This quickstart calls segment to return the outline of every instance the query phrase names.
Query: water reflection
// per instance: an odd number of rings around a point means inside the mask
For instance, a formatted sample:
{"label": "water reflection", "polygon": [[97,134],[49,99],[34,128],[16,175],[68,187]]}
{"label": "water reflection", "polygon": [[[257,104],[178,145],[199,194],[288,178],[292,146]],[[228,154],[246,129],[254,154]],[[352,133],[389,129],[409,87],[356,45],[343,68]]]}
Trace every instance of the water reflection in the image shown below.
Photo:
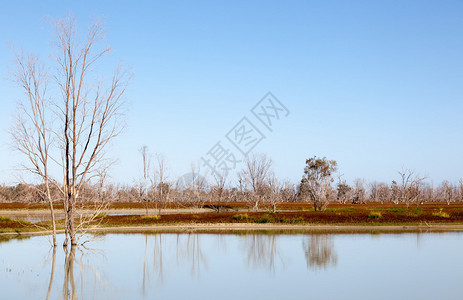
{"label": "water reflection", "polygon": [[[147,295],[152,285],[159,287],[163,285],[165,277],[165,267],[168,266],[168,272],[175,275],[175,269],[185,268],[188,269],[189,277],[200,279],[202,269],[208,269],[208,260],[201,247],[201,234],[146,234],[144,237],[144,243],[143,258],[141,290],[143,295]],[[163,241],[167,238],[169,238],[167,244]],[[167,247],[171,251],[166,251]],[[172,246],[175,248],[172,252]],[[167,258],[165,255],[167,252]]]}
{"label": "water reflection", "polygon": [[337,262],[337,255],[334,250],[334,246],[331,235],[325,234],[313,234],[315,235],[306,236],[303,241],[303,248],[307,265],[308,268],[317,269],[326,269],[330,266],[336,266]]}
{"label": "water reflection", "polygon": [[[365,274],[376,274],[364,279],[377,290],[379,282],[385,282],[392,277],[402,280],[416,276],[421,278],[416,283],[439,280],[438,275],[444,272],[453,275],[446,279],[453,284],[463,276],[462,233],[436,234],[404,234],[352,235],[318,234],[291,235],[271,234],[224,235],[214,234],[108,234],[100,240],[89,244],[101,250],[90,249],[84,247],[50,248],[44,237],[37,237],[0,243],[0,290],[4,299],[42,298],[51,299],[179,299],[197,297],[213,298],[222,292],[221,298],[233,299],[240,298],[244,294],[249,298],[303,298],[306,293],[307,279],[322,287],[330,278],[347,293],[355,283],[354,279]],[[339,298],[330,290],[320,289],[324,292],[314,298]],[[400,298],[392,288],[384,299]],[[439,291],[450,299],[456,289]],[[414,293],[429,285],[413,286]],[[358,256],[358,248],[362,248],[362,257]],[[356,295],[345,294],[348,299]],[[240,286],[238,290],[229,286]],[[37,255],[30,255],[32,249]],[[433,258],[437,257],[443,258],[438,261]],[[415,294],[407,298],[417,298]]]}
{"label": "water reflection", "polygon": [[[58,290],[61,282],[56,282],[57,279],[62,278],[62,286],[59,299],[79,299],[79,290],[81,294],[85,290],[90,288],[94,289],[104,287],[106,282],[97,268],[93,267],[88,255],[92,254],[101,253],[101,251],[81,246],[62,247],[62,249],[54,246],[50,249],[52,260],[51,258],[50,274],[47,291],[46,299],[53,299],[53,292]],[[55,278],[57,259],[57,252],[64,251],[63,275]],[[75,277],[75,266],[78,271],[78,281]],[[93,286],[87,282],[93,278]],[[76,281],[81,284],[76,286]]]}
{"label": "water reflection", "polygon": [[142,289],[143,295],[147,294],[146,293],[147,287],[149,282],[151,278],[150,267],[150,259],[149,239],[150,237],[154,239],[153,254],[153,264],[152,262],[154,279],[158,284],[162,284],[164,276],[163,255],[162,234],[156,234],[154,235],[145,235],[145,244],[143,264]]}
{"label": "water reflection", "polygon": [[64,280],[62,296],[63,299],[77,299],[77,293],[74,278],[74,264],[75,258],[76,246],[71,246],[69,251],[65,247],[65,253],[66,253],[65,257],[64,272]]}
{"label": "water reflection", "polygon": [[245,241],[247,253],[247,259],[248,265],[254,268],[261,268],[269,270],[271,272],[275,272],[275,258],[278,254],[277,235],[250,234],[245,236]]}

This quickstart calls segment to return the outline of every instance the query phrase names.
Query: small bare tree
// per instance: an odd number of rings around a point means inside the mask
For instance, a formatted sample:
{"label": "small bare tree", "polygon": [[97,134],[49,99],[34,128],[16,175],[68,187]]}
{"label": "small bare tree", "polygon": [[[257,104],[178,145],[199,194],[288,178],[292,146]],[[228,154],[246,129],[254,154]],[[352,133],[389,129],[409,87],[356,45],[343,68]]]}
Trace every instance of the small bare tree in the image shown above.
{"label": "small bare tree", "polygon": [[139,151],[142,157],[143,167],[143,189],[141,193],[141,200],[145,203],[146,213],[147,214],[148,214],[149,204],[148,187],[148,183],[151,160],[151,158],[148,151],[148,147],[145,145],[139,149]]}
{"label": "small bare tree", "polygon": [[253,205],[253,209],[257,210],[260,202],[262,202],[267,186],[268,181],[272,174],[272,169],[273,161],[264,154],[251,154],[246,157],[244,167],[238,176],[241,183],[246,186],[246,190],[252,190],[252,197],[249,198]]}
{"label": "small bare tree", "polygon": [[441,183],[441,184],[440,188],[439,188],[442,199],[448,204],[446,205],[450,205],[450,203],[456,201],[457,198],[458,200],[458,187],[453,185],[453,184],[446,180]]}
{"label": "small bare tree", "polygon": [[463,178],[460,178],[458,185],[458,195],[459,201],[463,201]]}
{"label": "small bare tree", "polygon": [[215,181],[215,185],[213,189],[216,192],[218,204],[217,207],[217,212],[219,213],[221,209],[222,200],[227,185],[228,177],[228,171],[226,170],[220,170],[215,172],[214,172],[213,176]]}
{"label": "small bare tree", "polygon": [[353,195],[352,204],[364,204],[366,200],[366,191],[364,187],[364,181],[358,178],[354,180],[354,184]]}
{"label": "small bare tree", "polygon": [[277,177],[273,174],[272,174],[268,180],[267,185],[267,191],[268,191],[266,196],[271,206],[272,212],[276,212],[277,210],[277,205],[281,203],[283,200],[283,196],[281,192],[283,188],[282,184],[280,182]]}
{"label": "small bare tree", "polygon": [[38,176],[45,186],[45,191],[42,191],[44,198],[48,199],[52,223],[53,246],[57,246],[56,237],[56,226],[54,209],[53,204],[54,200],[50,191],[50,185],[53,184],[49,171],[50,157],[50,147],[52,147],[51,125],[49,107],[49,100],[46,95],[48,86],[49,78],[44,66],[39,61],[37,57],[31,55],[27,57],[16,54],[15,59],[16,67],[12,77],[25,93],[26,97],[24,101],[19,103],[19,109],[16,120],[10,131],[13,141],[15,149],[27,157],[29,164],[23,166],[24,169]]}
{"label": "small bare tree", "polygon": [[397,184],[398,200],[400,202],[406,203],[408,209],[410,203],[416,202],[419,205],[419,200],[422,195],[421,189],[421,185],[425,177],[421,177],[414,173],[414,171],[404,168],[398,172],[400,176],[400,182]]}
{"label": "small bare tree", "polygon": [[378,183],[377,191],[377,195],[378,199],[382,204],[385,202],[391,201],[391,190],[388,185],[382,182],[380,183]]}
{"label": "small bare tree", "polygon": [[184,192],[188,192],[189,196],[188,200],[194,203],[197,208],[202,208],[205,201],[205,193],[208,188],[208,184],[206,180],[205,176],[202,175],[201,170],[201,163],[196,164],[192,163],[191,168],[191,178],[186,190]]}
{"label": "small bare tree", "polygon": [[156,208],[158,209],[158,213],[161,214],[162,204],[167,202],[170,191],[170,185],[167,181],[167,172],[166,161],[164,156],[158,153],[156,156],[156,163],[153,181],[153,186],[155,191],[156,197]]}
{"label": "small bare tree", "polygon": [[340,204],[344,204],[352,200],[352,189],[347,183],[345,180],[341,180],[341,178],[339,178],[339,181],[337,185],[337,197],[336,197]]}

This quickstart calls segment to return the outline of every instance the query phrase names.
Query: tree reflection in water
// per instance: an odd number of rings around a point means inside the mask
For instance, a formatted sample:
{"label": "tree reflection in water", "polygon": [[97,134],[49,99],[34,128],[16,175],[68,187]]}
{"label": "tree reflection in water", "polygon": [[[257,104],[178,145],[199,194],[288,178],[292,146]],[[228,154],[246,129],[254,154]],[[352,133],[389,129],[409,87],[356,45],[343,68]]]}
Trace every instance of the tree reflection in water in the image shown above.
{"label": "tree reflection in water", "polygon": [[181,237],[185,237],[185,234],[177,234],[177,262],[182,259],[190,261],[191,263],[190,273],[192,277],[195,277],[199,278],[201,273],[201,264],[208,268],[208,264],[207,260],[202,251],[200,247],[200,234],[187,234],[186,239]]}
{"label": "tree reflection in water", "polygon": [[75,254],[77,246],[73,245],[69,250],[65,246],[65,262],[64,267],[65,269],[64,274],[63,295],[63,299],[78,299],[75,285],[74,276],[74,268]]}
{"label": "tree reflection in water", "polygon": [[307,266],[308,268],[319,269],[325,269],[332,265],[336,267],[337,261],[337,255],[334,249],[333,241],[331,236],[327,234],[314,234],[306,237],[303,241],[303,248],[305,255]]}
{"label": "tree reflection in water", "polygon": [[[84,290],[88,290],[89,287],[83,285],[88,285],[88,279],[94,277],[94,285],[92,290],[95,292],[103,286],[104,286],[106,282],[100,274],[99,271],[92,266],[87,256],[90,253],[96,253],[100,251],[81,246],[81,247],[75,245],[70,247],[63,247],[64,251],[64,272],[62,294],[61,299],[78,299],[79,289],[82,294]],[[50,276],[46,298],[48,300],[53,292],[54,281],[57,251],[57,247],[52,247],[52,258]],[[75,272],[75,265],[77,265],[79,276],[80,287],[76,287]],[[91,274],[84,274],[87,270]],[[76,255],[77,252],[80,255]]]}
{"label": "tree reflection in water", "polygon": [[[142,271],[142,280],[140,288],[144,297],[151,293],[149,288],[163,284],[165,273],[168,268],[171,274],[175,264],[182,269],[186,269],[192,278],[200,278],[203,268],[208,269],[208,255],[204,253],[201,247],[201,242],[203,235],[195,233],[185,234],[181,233],[174,235],[157,233],[144,235],[144,241],[145,247],[140,249],[143,264],[139,270]],[[84,291],[90,291],[95,295],[104,291],[104,286],[109,283],[99,274],[97,260],[91,259],[90,253],[96,253],[96,250],[73,246],[64,249],[64,277],[53,278],[62,272],[55,270],[57,253],[62,253],[56,248],[52,248],[52,257],[50,277],[46,299],[55,298],[57,290],[62,282],[62,290],[59,297],[66,299],[76,299],[83,296]],[[247,234],[240,239],[244,244],[244,257],[249,267],[256,269],[264,269],[271,273],[275,273],[279,264],[285,264],[279,243],[280,234]],[[331,236],[326,234],[315,234],[302,237],[303,252],[308,268],[318,269],[337,265],[337,258]],[[222,253],[227,252],[226,236],[215,235],[217,241],[218,251]],[[58,278],[61,283],[55,283]]]}
{"label": "tree reflection in water", "polygon": [[[150,283],[162,284],[164,280],[164,249],[163,238],[166,237],[162,234],[157,233],[155,234],[149,234],[145,235],[145,244],[143,265],[142,290],[145,296],[147,289]],[[175,246],[176,250],[175,254],[175,258],[177,265],[183,265],[186,263],[190,264],[190,276],[199,278],[203,267],[208,268],[208,262],[200,246],[200,234],[189,234],[176,234],[176,242]],[[151,258],[150,252],[153,254]],[[153,247],[152,251],[149,249]]]}
{"label": "tree reflection in water", "polygon": [[142,290],[144,296],[146,293],[146,287],[150,280],[150,273],[149,269],[150,269],[149,257],[148,253],[149,247],[148,245],[149,237],[153,237],[154,241],[153,252],[153,271],[154,277],[158,284],[162,284],[164,277],[163,254],[162,234],[155,233],[157,234],[151,235],[145,234],[145,245],[144,258],[143,269]]}
{"label": "tree reflection in water", "polygon": [[52,263],[50,276],[49,285],[48,287],[46,299],[48,300],[49,299],[53,284],[54,273],[55,269],[56,259],[56,246],[53,247],[52,259]]}
{"label": "tree reflection in water", "polygon": [[247,252],[247,257],[248,265],[254,268],[263,268],[267,269],[272,272],[276,271],[275,270],[275,258],[278,254],[277,239],[276,235],[250,234],[245,236],[245,240]]}

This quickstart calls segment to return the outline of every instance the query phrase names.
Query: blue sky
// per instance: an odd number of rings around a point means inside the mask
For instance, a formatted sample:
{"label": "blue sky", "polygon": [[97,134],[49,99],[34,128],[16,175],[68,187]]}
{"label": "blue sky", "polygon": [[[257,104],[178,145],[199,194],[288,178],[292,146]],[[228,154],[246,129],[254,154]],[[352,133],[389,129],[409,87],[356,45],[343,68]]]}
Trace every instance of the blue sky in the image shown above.
{"label": "blue sky", "polygon": [[129,104],[126,129],[108,153],[119,160],[110,173],[114,182],[133,183],[142,175],[141,159],[138,149],[146,144],[152,152],[162,153],[166,157],[171,180],[189,171],[192,162],[196,162],[218,141],[226,141],[225,134],[244,116],[253,117],[249,110],[270,90],[290,111],[289,116],[278,121],[273,132],[265,132],[266,138],[253,149],[274,159],[276,175],[298,182],[302,176],[305,159],[317,155],[338,161],[340,173],[349,181],[359,178],[389,182],[397,177],[397,171],[404,167],[412,169],[436,183],[446,179],[456,182],[463,174],[463,1],[145,1],[20,1],[3,4],[0,14],[0,99],[2,108],[0,112],[0,155],[0,182],[15,183],[15,169],[21,157],[10,150],[8,131],[21,91],[7,78],[12,55],[9,45],[39,54],[46,62],[52,50],[53,32],[45,20],[74,14],[82,29],[89,25],[93,17],[105,16],[107,35],[105,42],[114,49],[100,70],[102,74],[108,74],[109,66],[121,62],[133,70],[134,76],[125,96]]}

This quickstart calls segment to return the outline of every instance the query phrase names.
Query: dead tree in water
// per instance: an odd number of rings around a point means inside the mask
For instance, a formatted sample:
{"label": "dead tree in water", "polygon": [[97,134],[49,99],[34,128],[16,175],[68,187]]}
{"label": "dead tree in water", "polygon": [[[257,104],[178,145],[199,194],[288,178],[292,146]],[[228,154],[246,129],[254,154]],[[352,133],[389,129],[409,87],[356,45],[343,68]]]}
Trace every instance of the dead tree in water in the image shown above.
{"label": "dead tree in water", "polygon": [[[31,67],[31,74],[26,72],[25,81],[18,80],[19,84],[33,97],[40,96],[43,100],[32,99],[26,109],[37,112],[38,119],[32,115],[33,124],[40,124],[40,113],[37,109],[37,103],[44,106],[38,109],[44,112],[50,112],[48,119],[44,119],[42,130],[38,130],[36,135],[31,135],[29,140],[23,139],[22,149],[26,145],[30,148],[29,153],[39,153],[43,151],[44,155],[39,155],[32,159],[32,164],[35,169],[34,160],[43,165],[52,162],[62,171],[50,181],[62,192],[64,202],[65,222],[65,246],[69,241],[73,245],[77,245],[76,227],[74,223],[76,204],[78,203],[81,190],[112,163],[105,156],[105,152],[112,140],[117,137],[123,127],[122,116],[122,99],[128,80],[127,73],[118,68],[113,74],[107,85],[92,74],[97,64],[111,49],[98,47],[104,36],[103,24],[97,22],[92,25],[83,39],[78,36],[74,18],[69,16],[54,22],[56,36],[57,56],[56,54],[57,72],[53,76],[59,94],[49,94],[47,88],[34,91],[33,88],[42,82],[34,80],[33,73],[39,70]],[[44,136],[49,141],[51,136],[55,142],[53,151],[48,148],[45,152]],[[17,55],[17,65],[27,67],[28,61]],[[48,172],[43,178],[52,178]],[[64,181],[58,182],[57,178],[62,177]],[[37,66],[36,62],[32,61],[31,65]],[[29,83],[29,87],[23,83]]]}

